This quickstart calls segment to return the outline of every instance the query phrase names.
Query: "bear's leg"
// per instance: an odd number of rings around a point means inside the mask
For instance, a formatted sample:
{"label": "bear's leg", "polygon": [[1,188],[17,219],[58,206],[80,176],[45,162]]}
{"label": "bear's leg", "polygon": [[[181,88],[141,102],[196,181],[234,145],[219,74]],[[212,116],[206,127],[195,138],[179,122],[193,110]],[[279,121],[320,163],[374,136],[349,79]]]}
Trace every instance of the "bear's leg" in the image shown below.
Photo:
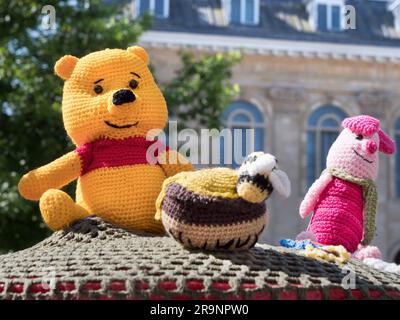
{"label": "bear's leg", "polygon": [[39,204],[41,213],[44,220],[47,225],[54,231],[62,229],[66,227],[73,222],[88,216],[89,212],[81,206],[75,203],[71,197],[66,193],[60,190],[56,189],[49,189],[41,196]]}

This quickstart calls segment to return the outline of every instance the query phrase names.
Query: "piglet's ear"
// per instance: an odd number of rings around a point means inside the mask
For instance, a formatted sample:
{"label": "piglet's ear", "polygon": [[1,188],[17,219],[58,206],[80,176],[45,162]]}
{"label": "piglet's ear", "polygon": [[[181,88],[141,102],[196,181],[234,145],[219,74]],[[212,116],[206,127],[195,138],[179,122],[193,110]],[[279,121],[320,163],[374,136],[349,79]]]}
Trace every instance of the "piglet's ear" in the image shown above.
{"label": "piglet's ear", "polygon": [[386,154],[393,154],[396,150],[396,146],[395,142],[382,130],[380,128],[378,132],[380,142],[379,145],[379,151]]}
{"label": "piglet's ear", "polygon": [[59,59],[56,63],[54,68],[55,72],[58,76],[64,80],[67,80],[71,75],[76,65],[76,64],[79,60],[79,58],[70,55],[66,55]]}
{"label": "piglet's ear", "polygon": [[149,57],[147,53],[143,47],[138,46],[127,47],[127,51],[134,54],[140,58],[147,66],[149,62]]}

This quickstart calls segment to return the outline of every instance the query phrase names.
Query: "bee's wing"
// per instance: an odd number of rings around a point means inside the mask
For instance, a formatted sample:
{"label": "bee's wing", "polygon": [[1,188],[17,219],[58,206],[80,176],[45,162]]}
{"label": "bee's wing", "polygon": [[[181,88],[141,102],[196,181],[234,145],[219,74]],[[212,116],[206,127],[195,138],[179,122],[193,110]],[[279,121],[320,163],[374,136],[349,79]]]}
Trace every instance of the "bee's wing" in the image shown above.
{"label": "bee's wing", "polygon": [[290,181],[287,175],[284,171],[277,169],[276,169],[271,172],[269,176],[269,180],[275,190],[282,196],[286,198],[290,196],[291,190],[291,186]]}

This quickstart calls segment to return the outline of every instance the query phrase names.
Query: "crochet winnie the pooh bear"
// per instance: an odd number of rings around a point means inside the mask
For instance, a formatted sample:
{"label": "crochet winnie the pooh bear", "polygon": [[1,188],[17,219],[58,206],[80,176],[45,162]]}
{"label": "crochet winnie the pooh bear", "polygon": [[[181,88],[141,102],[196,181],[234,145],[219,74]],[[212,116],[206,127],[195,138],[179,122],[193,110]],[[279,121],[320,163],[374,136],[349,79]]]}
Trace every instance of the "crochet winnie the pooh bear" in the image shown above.
{"label": "crochet winnie the pooh bear", "polygon": [[[108,49],[92,53],[80,58],[67,55],[58,60],[55,66],[55,73],[65,81],[64,85],[62,107],[63,122],[67,133],[77,148],[54,161],[23,176],[19,184],[20,194],[26,199],[39,201],[40,210],[44,220],[51,229],[56,230],[65,228],[72,222],[92,214],[99,216],[119,226],[131,229],[140,229],[152,232],[164,232],[161,222],[154,219],[155,203],[164,180],[168,177],[182,171],[192,170],[192,166],[180,155],[155,140],[147,139],[150,129],[163,129],[167,120],[167,108],[165,100],[148,68],[149,58],[145,50],[137,45],[126,50]],[[75,201],[66,193],[59,189],[76,179],[78,179]],[[152,159],[148,157],[150,148],[154,151]]]}

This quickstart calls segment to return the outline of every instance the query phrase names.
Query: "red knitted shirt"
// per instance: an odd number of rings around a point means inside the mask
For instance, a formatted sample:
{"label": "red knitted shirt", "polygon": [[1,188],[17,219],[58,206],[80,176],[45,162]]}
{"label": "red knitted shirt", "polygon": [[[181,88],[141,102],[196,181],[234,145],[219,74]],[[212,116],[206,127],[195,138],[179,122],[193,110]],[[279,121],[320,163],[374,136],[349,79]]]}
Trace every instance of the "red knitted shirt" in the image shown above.
{"label": "red knitted shirt", "polygon": [[[95,169],[107,167],[114,167],[139,164],[157,164],[157,160],[158,154],[167,151],[168,147],[158,140],[150,141],[142,137],[130,137],[125,139],[108,139],[104,138],[88,143],[82,145],[75,150],[79,155],[82,163],[81,176]],[[149,161],[147,160],[146,155],[148,148],[153,145],[152,150],[153,152],[149,152]]]}

